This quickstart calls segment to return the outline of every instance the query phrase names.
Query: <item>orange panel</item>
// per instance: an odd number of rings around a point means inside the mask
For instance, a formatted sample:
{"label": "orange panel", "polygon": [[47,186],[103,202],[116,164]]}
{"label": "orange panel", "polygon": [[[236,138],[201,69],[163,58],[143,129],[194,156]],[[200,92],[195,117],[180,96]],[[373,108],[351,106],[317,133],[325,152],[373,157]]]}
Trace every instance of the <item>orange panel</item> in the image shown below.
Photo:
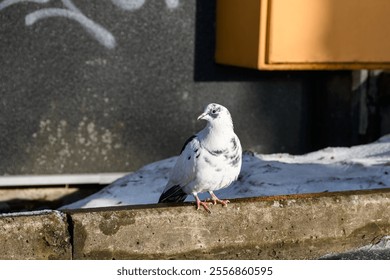
{"label": "orange panel", "polygon": [[390,0],[243,0],[217,0],[216,45],[216,59],[218,63],[254,68],[262,70],[311,69],[319,70],[324,69],[377,69],[390,68]]}
{"label": "orange panel", "polygon": [[366,62],[373,63],[390,62],[390,0],[384,0],[270,0],[270,6],[268,11],[269,21],[269,43],[268,63],[332,63],[339,62],[346,63],[357,62],[361,63]]}
{"label": "orange panel", "polygon": [[259,48],[259,34],[260,0],[217,0],[216,41],[216,61],[221,63],[248,67],[257,68],[258,64]]}

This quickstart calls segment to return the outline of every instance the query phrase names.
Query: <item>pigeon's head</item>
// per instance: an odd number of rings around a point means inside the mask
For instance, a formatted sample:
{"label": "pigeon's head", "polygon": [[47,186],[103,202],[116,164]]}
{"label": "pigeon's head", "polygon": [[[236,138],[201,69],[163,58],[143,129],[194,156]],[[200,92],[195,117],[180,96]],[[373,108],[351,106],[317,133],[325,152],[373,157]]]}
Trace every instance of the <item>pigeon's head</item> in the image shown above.
{"label": "pigeon's head", "polygon": [[202,119],[207,121],[211,124],[217,124],[217,123],[221,124],[230,125],[232,126],[232,119],[228,109],[221,105],[214,103],[210,103],[212,104],[207,105],[204,111],[198,118],[198,120]]}

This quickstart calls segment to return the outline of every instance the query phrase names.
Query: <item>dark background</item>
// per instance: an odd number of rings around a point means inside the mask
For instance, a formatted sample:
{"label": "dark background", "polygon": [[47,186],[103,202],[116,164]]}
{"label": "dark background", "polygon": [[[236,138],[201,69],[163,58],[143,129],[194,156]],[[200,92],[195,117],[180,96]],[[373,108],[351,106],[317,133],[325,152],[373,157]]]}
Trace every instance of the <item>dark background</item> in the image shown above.
{"label": "dark background", "polygon": [[[205,124],[195,120],[209,102],[224,104],[231,112],[236,130],[244,149],[264,153],[285,153],[300,154],[328,146],[348,146],[371,141],[390,131],[390,78],[387,72],[369,72],[369,77],[356,85],[354,79],[361,72],[341,71],[290,71],[268,72],[218,65],[214,63],[215,28],[215,2],[210,0],[144,1],[107,0],[99,1],[71,1],[80,10],[78,18],[102,28],[115,39],[115,45],[105,45],[94,37],[93,32],[75,19],[59,16],[46,17],[28,26],[28,15],[42,9],[59,8],[66,12],[71,11],[65,0],[45,3],[19,3],[6,7],[0,7],[0,175],[117,172],[132,171],[148,163],[178,154],[185,140]],[[139,4],[135,10],[131,3]]]}

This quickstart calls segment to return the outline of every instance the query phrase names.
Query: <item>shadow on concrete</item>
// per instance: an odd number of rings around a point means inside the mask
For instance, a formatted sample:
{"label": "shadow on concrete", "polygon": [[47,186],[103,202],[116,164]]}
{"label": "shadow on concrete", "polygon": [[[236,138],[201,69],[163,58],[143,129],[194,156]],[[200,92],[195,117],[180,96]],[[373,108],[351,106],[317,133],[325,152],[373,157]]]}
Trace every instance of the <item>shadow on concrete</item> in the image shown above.
{"label": "shadow on concrete", "polygon": [[195,46],[194,69],[194,80],[197,82],[224,81],[259,81],[259,79],[271,79],[277,77],[285,77],[294,73],[294,75],[305,75],[309,72],[303,72],[281,71],[277,72],[273,71],[260,71],[252,69],[232,66],[220,65],[215,63],[215,42],[216,38],[215,34],[216,30],[216,0],[198,0],[196,3],[195,30]]}
{"label": "shadow on concrete", "polygon": [[[15,197],[15,198],[0,201],[0,213],[9,213],[27,211],[32,211],[48,209],[56,209],[60,207],[82,199],[95,193],[99,191],[105,187],[105,185],[84,185],[80,186],[70,186],[67,188],[71,191],[69,193],[57,197],[56,190],[62,190],[65,188],[62,186],[53,186],[43,187],[46,189],[51,189],[51,193],[58,198],[52,199],[49,197],[38,199],[29,199],[24,195],[18,197],[18,192],[23,191],[23,188],[20,187],[16,188],[1,188],[3,193],[8,191],[12,193]],[[42,188],[37,188],[38,193]]]}

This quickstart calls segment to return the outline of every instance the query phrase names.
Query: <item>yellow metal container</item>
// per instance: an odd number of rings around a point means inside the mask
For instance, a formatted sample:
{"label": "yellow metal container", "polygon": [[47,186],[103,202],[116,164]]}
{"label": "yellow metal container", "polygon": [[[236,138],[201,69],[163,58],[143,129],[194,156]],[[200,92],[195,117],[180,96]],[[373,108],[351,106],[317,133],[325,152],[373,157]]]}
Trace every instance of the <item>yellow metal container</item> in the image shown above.
{"label": "yellow metal container", "polygon": [[276,70],[299,69],[305,70],[316,69],[390,69],[390,0],[217,0],[216,45],[216,59],[217,63],[267,70]]}

